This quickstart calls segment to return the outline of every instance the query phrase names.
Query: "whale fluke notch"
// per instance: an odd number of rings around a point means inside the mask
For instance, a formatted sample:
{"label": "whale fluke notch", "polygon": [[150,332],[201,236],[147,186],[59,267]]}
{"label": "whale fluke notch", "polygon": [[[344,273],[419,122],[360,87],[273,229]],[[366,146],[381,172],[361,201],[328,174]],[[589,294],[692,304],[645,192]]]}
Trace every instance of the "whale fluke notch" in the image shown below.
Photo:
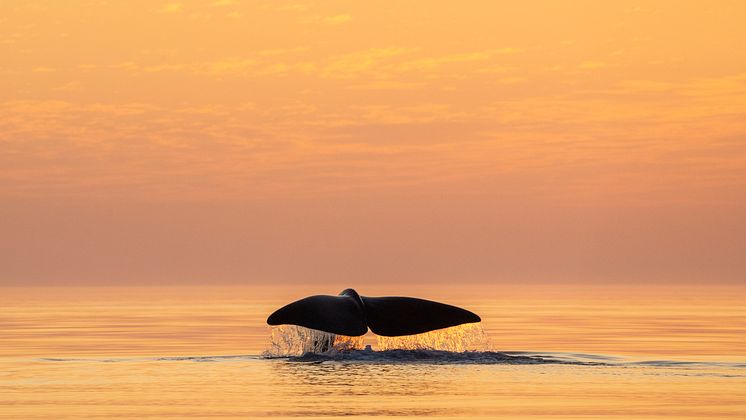
{"label": "whale fluke notch", "polygon": [[267,320],[268,325],[291,324],[340,335],[351,336],[365,335],[369,327],[375,334],[383,336],[400,336],[418,334],[434,330],[470,323],[480,322],[481,318],[472,312],[452,305],[411,297],[370,297],[360,296],[352,289],[346,289],[338,296],[318,295],[309,297],[290,303],[271,314]]}

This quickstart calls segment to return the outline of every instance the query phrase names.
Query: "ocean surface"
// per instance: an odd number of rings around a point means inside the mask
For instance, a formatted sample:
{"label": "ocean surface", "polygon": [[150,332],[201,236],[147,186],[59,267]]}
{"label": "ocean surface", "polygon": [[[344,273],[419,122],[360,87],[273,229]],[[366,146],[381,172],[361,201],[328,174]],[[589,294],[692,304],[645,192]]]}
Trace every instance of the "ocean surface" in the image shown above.
{"label": "ocean surface", "polygon": [[403,340],[400,347],[367,334],[360,344],[372,349],[288,356],[276,353],[278,332],[265,325],[266,316],[281,305],[310,294],[334,294],[351,285],[287,286],[76,288],[49,287],[0,289],[0,419],[129,418],[216,418],[289,417],[326,418],[357,416],[406,418],[430,416],[460,418],[746,418],[746,286],[571,286],[397,285],[357,286],[362,295],[405,295],[423,297],[462,306],[481,315],[484,322],[421,339],[416,349]]}

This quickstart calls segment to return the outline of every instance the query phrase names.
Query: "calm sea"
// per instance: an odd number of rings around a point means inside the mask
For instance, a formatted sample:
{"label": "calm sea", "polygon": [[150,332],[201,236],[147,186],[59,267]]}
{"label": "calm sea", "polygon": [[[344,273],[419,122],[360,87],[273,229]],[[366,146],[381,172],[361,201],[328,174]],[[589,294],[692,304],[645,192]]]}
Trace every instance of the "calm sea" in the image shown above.
{"label": "calm sea", "polygon": [[271,330],[265,324],[266,316],[279,306],[310,294],[335,294],[349,285],[249,287],[0,288],[0,419],[135,418],[369,417],[599,418],[746,418],[746,286],[546,286],[402,285],[357,286],[362,295],[412,295],[459,305],[480,314],[486,339],[479,351],[462,353],[422,350],[378,351],[375,336],[364,337],[375,351],[325,356],[267,358],[261,355],[270,347]]}

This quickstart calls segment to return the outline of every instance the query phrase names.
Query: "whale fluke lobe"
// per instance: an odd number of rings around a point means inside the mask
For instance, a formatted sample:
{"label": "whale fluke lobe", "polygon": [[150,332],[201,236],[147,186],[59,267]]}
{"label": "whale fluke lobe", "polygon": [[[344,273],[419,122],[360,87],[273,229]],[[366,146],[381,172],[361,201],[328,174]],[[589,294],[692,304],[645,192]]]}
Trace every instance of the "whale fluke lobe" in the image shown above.
{"label": "whale fluke lobe", "polygon": [[315,295],[293,302],[279,309],[270,315],[266,322],[270,325],[278,325],[287,324],[296,325],[340,335],[351,336],[358,336],[363,335],[368,331],[363,310],[360,304],[350,297],[345,295],[335,296]]}
{"label": "whale fluke lobe", "polygon": [[481,322],[481,317],[467,310],[455,306],[417,298],[405,297],[361,297],[366,309],[367,324],[373,333],[384,336],[398,336],[419,334],[434,330],[470,323]]}
{"label": "whale fluke lobe", "polygon": [[468,323],[481,322],[479,316],[467,310],[454,306],[418,298],[404,297],[370,297],[360,296],[352,289],[346,289],[338,296],[318,295],[305,298],[291,303],[279,309],[269,316],[266,322],[270,325],[291,324],[340,335],[351,336],[365,335],[369,327],[375,334],[383,336],[397,336],[412,335]]}

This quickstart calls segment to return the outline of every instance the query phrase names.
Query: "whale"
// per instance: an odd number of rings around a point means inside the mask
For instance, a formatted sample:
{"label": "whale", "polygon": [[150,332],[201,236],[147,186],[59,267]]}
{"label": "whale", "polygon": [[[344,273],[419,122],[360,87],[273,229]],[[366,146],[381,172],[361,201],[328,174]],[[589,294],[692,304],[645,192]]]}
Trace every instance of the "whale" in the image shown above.
{"label": "whale", "polygon": [[371,297],[359,295],[354,289],[348,288],[336,296],[330,295],[314,295],[290,303],[278,309],[268,317],[267,324],[272,326],[283,325],[295,325],[338,335],[351,336],[360,336],[366,334],[369,328],[376,335],[393,337],[418,334],[468,323],[480,322],[481,318],[477,314],[462,308],[434,301],[411,297],[390,296],[384,297]]}

